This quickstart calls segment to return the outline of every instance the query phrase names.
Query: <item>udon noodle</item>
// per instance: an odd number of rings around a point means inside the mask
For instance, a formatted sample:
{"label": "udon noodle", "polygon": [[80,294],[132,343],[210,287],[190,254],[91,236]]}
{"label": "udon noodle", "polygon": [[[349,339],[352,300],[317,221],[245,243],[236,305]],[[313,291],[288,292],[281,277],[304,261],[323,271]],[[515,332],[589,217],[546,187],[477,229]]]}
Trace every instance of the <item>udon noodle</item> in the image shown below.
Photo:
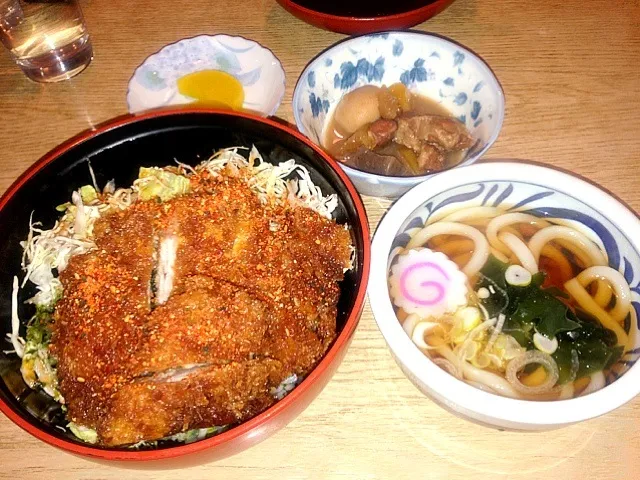
{"label": "udon noodle", "polygon": [[509,212],[493,207],[473,207],[454,212],[422,228],[410,230],[411,238],[406,247],[396,251],[391,266],[389,280],[390,293],[402,326],[415,345],[445,371],[475,387],[508,397],[533,400],[560,400],[588,394],[603,388],[615,375],[621,356],[632,347],[630,287],[622,274],[609,266],[607,253],[598,240],[561,220],[543,219],[530,214]]}

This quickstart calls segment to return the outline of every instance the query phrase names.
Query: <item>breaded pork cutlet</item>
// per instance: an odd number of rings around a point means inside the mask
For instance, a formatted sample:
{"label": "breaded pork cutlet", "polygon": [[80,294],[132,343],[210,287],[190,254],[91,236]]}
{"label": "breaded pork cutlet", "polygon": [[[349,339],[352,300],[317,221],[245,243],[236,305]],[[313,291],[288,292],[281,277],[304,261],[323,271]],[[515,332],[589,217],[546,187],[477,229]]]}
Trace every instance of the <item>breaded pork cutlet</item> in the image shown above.
{"label": "breaded pork cutlet", "polygon": [[60,277],[65,294],[56,307],[50,351],[58,358],[58,373],[71,421],[96,430],[100,444],[111,446],[156,439],[191,429],[232,424],[246,420],[276,402],[272,391],[293,374],[304,376],[318,362],[335,337],[339,282],[350,265],[351,239],[348,230],[308,208],[269,202],[263,204],[243,179],[226,176],[213,177],[205,173],[191,178],[192,192],[161,203],[152,201],[136,203],[125,210],[103,216],[95,225],[95,250],[72,258]]}

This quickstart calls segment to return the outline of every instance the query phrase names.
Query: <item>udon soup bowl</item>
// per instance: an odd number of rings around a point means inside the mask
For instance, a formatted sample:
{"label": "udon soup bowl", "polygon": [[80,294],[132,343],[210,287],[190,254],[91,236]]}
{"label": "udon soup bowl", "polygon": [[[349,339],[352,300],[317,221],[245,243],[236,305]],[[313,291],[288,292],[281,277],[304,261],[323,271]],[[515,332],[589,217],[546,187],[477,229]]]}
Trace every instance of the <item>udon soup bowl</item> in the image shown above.
{"label": "udon soup bowl", "polygon": [[[505,112],[505,101],[502,89],[495,75],[484,61],[470,50],[450,40],[436,35],[410,31],[392,31],[349,38],[337,43],[322,52],[309,63],[299,77],[293,95],[293,109],[296,125],[300,131],[318,145],[322,145],[326,129],[340,100],[349,92],[364,85],[390,85],[401,81],[411,92],[432,99],[463,122],[476,141],[456,167],[472,164],[487,151],[496,140],[501,129]],[[361,194],[395,198],[432,175],[400,177],[373,174],[340,163]]]}
{"label": "udon soup bowl", "polygon": [[[548,168],[524,163],[483,163],[446,172],[427,180],[407,193],[392,206],[379,225],[372,244],[371,280],[368,289],[369,300],[378,326],[395,360],[407,377],[424,393],[443,407],[467,419],[499,428],[522,430],[545,430],[575,423],[605,414],[631,400],[640,392],[640,366],[635,364],[639,355],[638,320],[640,308],[640,222],[634,213],[609,194],[589,183],[571,175]],[[508,398],[478,389],[449,374],[435,364],[415,346],[397,319],[389,293],[388,280],[391,257],[398,248],[406,246],[415,230],[454,211],[477,206],[503,207],[510,212],[525,212],[541,217],[548,217],[578,230],[606,250],[609,266],[621,272],[631,288],[630,338],[629,347],[621,359],[618,378],[599,391],[567,400],[535,401]]]}
{"label": "udon soup bowl", "polygon": [[[283,427],[303,410],[322,390],[343,358],[356,327],[363,307],[369,268],[369,230],[364,207],[353,185],[335,162],[298,132],[271,120],[244,114],[211,110],[181,108],[115,119],[67,141],[38,160],[9,188],[0,200],[0,234],[3,239],[0,249],[0,337],[0,410],[11,420],[38,439],[69,452],[101,460],[145,461],[156,460],[157,467],[178,466],[221,458],[248,448]],[[215,436],[188,444],[165,441],[138,449],[97,447],[80,441],[69,432],[58,404],[42,392],[29,389],[21,378],[19,357],[2,352],[12,347],[4,338],[11,330],[11,296],[13,275],[23,278],[21,264],[22,249],[19,242],[27,237],[30,215],[49,229],[58,217],[56,206],[68,201],[73,191],[91,182],[89,164],[100,187],[113,178],[117,186],[129,186],[137,177],[140,166],[174,166],[176,161],[194,165],[206,159],[219,148],[255,145],[267,162],[276,163],[292,159],[309,170],[313,182],[321,188],[324,194],[335,193],[339,203],[333,215],[340,224],[350,224],[355,252],[354,268],[345,274],[338,305],[337,337],[324,356],[302,382],[280,401],[253,418]],[[28,306],[20,305],[20,319],[29,319]],[[188,455],[189,457],[171,461],[174,457]],[[19,299],[28,299],[30,291]]]}

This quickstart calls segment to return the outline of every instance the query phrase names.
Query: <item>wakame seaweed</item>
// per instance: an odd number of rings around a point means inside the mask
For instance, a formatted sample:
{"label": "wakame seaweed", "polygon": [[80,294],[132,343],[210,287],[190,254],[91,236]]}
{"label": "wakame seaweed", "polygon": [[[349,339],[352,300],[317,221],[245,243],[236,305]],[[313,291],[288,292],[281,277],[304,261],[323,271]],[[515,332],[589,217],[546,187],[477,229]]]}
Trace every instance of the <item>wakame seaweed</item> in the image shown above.
{"label": "wakame seaweed", "polygon": [[557,288],[542,288],[546,273],[540,272],[533,275],[530,284],[526,286],[516,286],[508,284],[505,279],[505,273],[509,265],[491,255],[480,274],[474,290],[484,287],[492,293],[489,297],[480,301],[491,317],[501,314],[506,316],[502,331],[506,334],[513,336],[519,344],[529,350],[534,349],[533,335],[537,332],[549,338],[558,338],[558,348],[552,355],[558,366],[560,374],[558,384],[562,384],[572,379],[572,349],[576,352],[578,363],[575,379],[580,378],[608,368],[616,362],[622,354],[622,347],[617,347],[614,333],[604,328],[596,321],[583,312],[573,310],[562,300],[569,297]]}

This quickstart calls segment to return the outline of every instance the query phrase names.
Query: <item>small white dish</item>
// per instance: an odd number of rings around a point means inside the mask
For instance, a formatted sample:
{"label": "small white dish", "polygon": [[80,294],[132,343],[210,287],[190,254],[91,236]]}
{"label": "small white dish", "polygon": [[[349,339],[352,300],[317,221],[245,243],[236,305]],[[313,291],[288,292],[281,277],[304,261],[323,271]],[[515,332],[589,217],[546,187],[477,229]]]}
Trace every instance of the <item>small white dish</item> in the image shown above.
{"label": "small white dish", "polygon": [[191,103],[194,99],[181,95],[178,91],[176,82],[180,77],[195,72],[210,69],[223,71],[232,75],[242,83],[245,96],[243,108],[264,116],[273,115],[277,111],[285,91],[285,75],[281,63],[271,51],[254,41],[239,36],[217,35],[201,35],[170,44],[148,57],[135,71],[128,85],[127,101],[129,112],[134,113],[161,107]]}

